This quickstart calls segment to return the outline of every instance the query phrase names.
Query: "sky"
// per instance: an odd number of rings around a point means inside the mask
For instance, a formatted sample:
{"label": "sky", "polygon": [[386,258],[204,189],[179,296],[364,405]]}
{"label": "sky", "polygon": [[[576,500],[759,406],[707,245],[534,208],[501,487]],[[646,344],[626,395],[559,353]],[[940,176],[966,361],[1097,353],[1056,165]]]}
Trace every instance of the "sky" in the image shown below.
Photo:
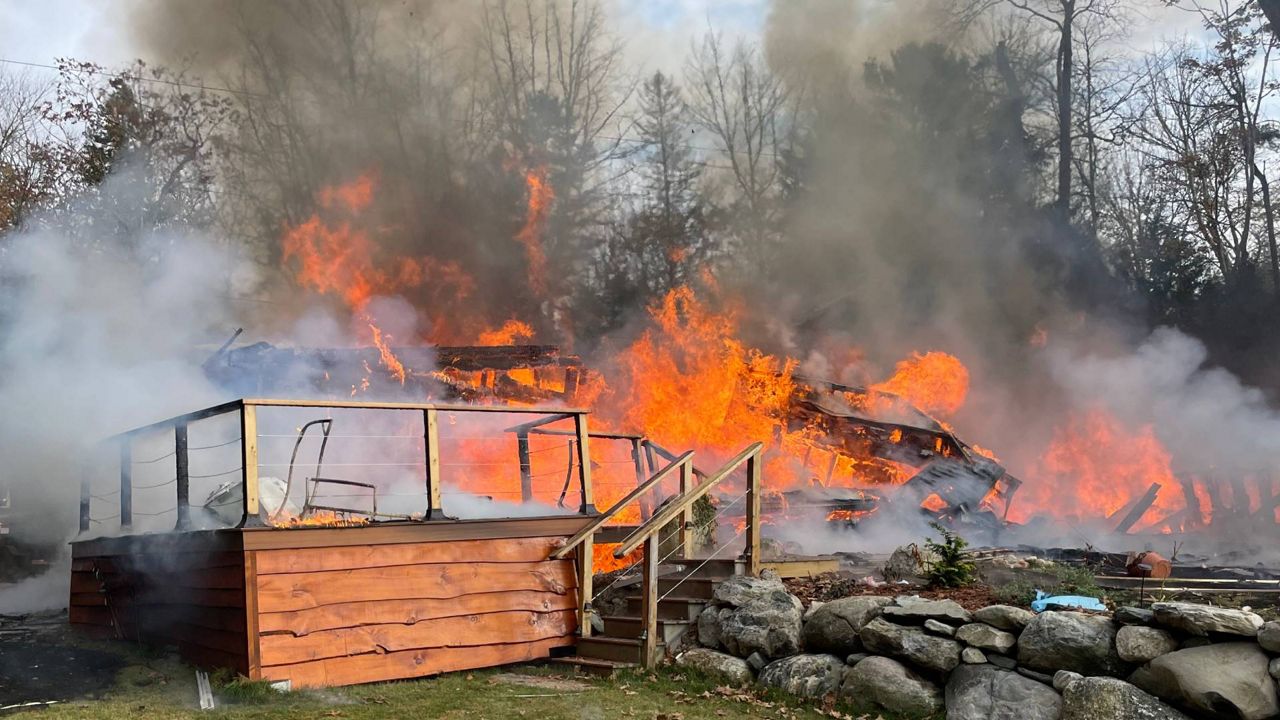
{"label": "sky", "polygon": [[[124,65],[137,57],[122,21],[126,3],[116,0],[0,0],[0,59],[49,64],[57,57],[72,57],[109,66]],[[619,26],[626,32],[626,49],[637,68],[658,69],[678,74],[691,43],[711,25],[728,36],[757,36],[765,21],[768,0],[610,0]],[[1147,50],[1163,38],[1200,31],[1198,17],[1183,9],[1165,7],[1163,0],[1137,0],[1144,16],[1136,19],[1128,45],[1137,51]],[[870,5],[914,0],[854,0]],[[807,0],[783,0],[800,3]]]}

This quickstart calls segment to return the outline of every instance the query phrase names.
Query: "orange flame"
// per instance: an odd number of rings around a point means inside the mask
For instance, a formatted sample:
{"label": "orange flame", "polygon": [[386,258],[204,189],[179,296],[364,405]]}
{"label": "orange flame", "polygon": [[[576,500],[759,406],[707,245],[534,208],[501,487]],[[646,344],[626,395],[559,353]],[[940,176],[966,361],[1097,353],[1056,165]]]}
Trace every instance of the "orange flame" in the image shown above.
{"label": "orange flame", "polygon": [[475,344],[483,346],[492,346],[513,345],[519,342],[531,340],[535,333],[530,325],[516,319],[510,319],[499,328],[495,330],[491,330],[480,333]]}
{"label": "orange flame", "polygon": [[1156,501],[1133,529],[1138,529],[1184,507],[1185,502],[1180,484],[1172,473],[1170,454],[1155,436],[1151,425],[1130,429],[1102,407],[1093,407],[1084,412],[1073,414],[1056,432],[1050,445],[1040,459],[1035,477],[1039,481],[1023,486],[1011,517],[1020,521],[1033,512],[1044,511],[1059,517],[1079,516],[1094,517],[1114,514],[1145,492],[1153,482],[1161,486]]}
{"label": "orange flame", "polygon": [[529,276],[529,285],[537,297],[545,297],[547,290],[547,262],[543,244],[543,236],[555,195],[548,178],[548,169],[545,164],[525,171],[525,179],[528,195],[526,218],[523,226],[515,236],[515,240],[524,247]]}
{"label": "orange flame", "polygon": [[884,382],[873,385],[872,390],[893,394],[904,399],[928,414],[946,418],[953,415],[963,406],[969,390],[969,376],[967,368],[954,356],[941,352],[929,352],[922,354],[916,353],[896,364],[894,375]]}

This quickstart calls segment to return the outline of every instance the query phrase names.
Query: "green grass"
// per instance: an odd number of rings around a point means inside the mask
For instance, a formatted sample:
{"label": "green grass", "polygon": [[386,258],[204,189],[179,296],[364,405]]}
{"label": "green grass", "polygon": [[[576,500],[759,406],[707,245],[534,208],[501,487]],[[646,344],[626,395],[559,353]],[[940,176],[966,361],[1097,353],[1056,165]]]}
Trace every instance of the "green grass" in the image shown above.
{"label": "green grass", "polygon": [[[88,718],[108,720],[145,720],[194,717],[274,720],[284,718],[402,718],[493,719],[524,718],[579,720],[597,718],[656,720],[706,720],[749,717],[794,720],[865,717],[844,707],[820,709],[805,701],[773,692],[743,691],[720,687],[714,680],[667,668],[653,673],[625,673],[611,679],[569,677],[564,668],[531,666],[449,674],[428,679],[279,694],[264,684],[217,676],[213,679],[218,708],[210,712],[199,712],[193,670],[172,658],[147,658],[135,652],[130,658],[137,661],[120,672],[115,686],[102,698],[54,705],[37,713],[41,720]],[[568,687],[539,687],[511,683],[501,676],[512,673],[539,676],[544,680],[573,680]]]}

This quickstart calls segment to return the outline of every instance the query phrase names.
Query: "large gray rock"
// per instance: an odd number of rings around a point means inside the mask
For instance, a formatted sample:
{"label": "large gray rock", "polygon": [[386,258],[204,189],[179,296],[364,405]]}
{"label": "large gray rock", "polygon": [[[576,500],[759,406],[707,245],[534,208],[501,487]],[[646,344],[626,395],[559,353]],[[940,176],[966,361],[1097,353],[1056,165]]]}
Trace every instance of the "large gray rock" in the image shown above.
{"label": "large gray rock", "polygon": [[886,597],[860,596],[839,599],[822,605],[804,619],[803,640],[806,652],[829,653],[842,656],[860,651],[863,647],[857,634],[867,622],[877,616],[890,599]]}
{"label": "large gray rock", "polygon": [[1191,720],[1186,715],[1166,705],[1147,693],[1124,681],[1108,677],[1089,677],[1070,683],[1063,689],[1062,710],[1061,720]]}
{"label": "large gray rock", "polygon": [[1067,686],[1079,680],[1083,679],[1083,675],[1067,670],[1059,670],[1054,674],[1052,685],[1056,691],[1063,692]]}
{"label": "large gray rock", "polygon": [[945,701],[947,709],[946,720],[1058,720],[1061,706],[1061,698],[1051,687],[1018,674],[989,665],[963,665],[952,672],[945,689]]}
{"label": "large gray rock", "polygon": [[943,709],[943,692],[938,686],[893,659],[879,656],[872,656],[845,670],[840,690],[840,697],[857,707],[870,708],[908,716],[920,716],[931,715]]}
{"label": "large gray rock", "polygon": [[1150,609],[1129,606],[1125,606],[1116,609],[1114,613],[1114,620],[1118,623],[1125,625],[1151,625],[1154,621],[1154,614]]}
{"label": "large gray rock", "polygon": [[712,605],[735,607],[740,607],[758,599],[764,598],[777,591],[786,592],[786,588],[781,581],[776,578],[759,578],[743,575],[731,577],[716,585],[712,599]]}
{"label": "large gray rock", "polygon": [[1186,649],[1160,656],[1133,674],[1129,681],[1144,690],[1174,704],[1185,706],[1208,717],[1235,720],[1260,720],[1280,714],[1280,704],[1275,683],[1268,670],[1269,658],[1255,642],[1231,642]]}
{"label": "large gray rock", "polygon": [[724,648],[721,639],[723,622],[733,613],[732,608],[707,606],[700,613],[697,620],[697,631],[699,644],[709,648]]}
{"label": "large gray rock", "polygon": [[1115,640],[1117,653],[1123,660],[1138,664],[1143,664],[1160,656],[1179,649],[1179,641],[1168,632],[1161,629],[1136,625],[1127,625],[1120,628],[1117,632]]}
{"label": "large gray rock", "polygon": [[1035,617],[1035,613],[1025,609],[1007,605],[993,605],[974,611],[973,616],[976,621],[982,622],[1002,630],[1017,633],[1021,632]]}
{"label": "large gray rock", "polygon": [[1151,606],[1156,624],[1181,631],[1196,636],[1205,636],[1211,633],[1236,635],[1254,638],[1263,624],[1263,620],[1259,615],[1247,611],[1189,603],[1155,603]]}
{"label": "large gray rock", "polygon": [[746,657],[757,651],[770,660],[797,654],[801,646],[802,606],[800,600],[783,590],[773,590],[733,609],[727,616],[723,616],[719,629],[719,641],[726,651],[739,657]]}
{"label": "large gray rock", "polygon": [[719,678],[736,685],[751,683],[754,676],[747,662],[738,658],[706,648],[693,648],[676,656],[675,665],[685,668],[690,668],[707,675]]}
{"label": "large gray rock", "polygon": [[758,680],[760,685],[781,690],[801,697],[820,698],[835,692],[839,688],[845,667],[841,659],[830,655],[820,654],[797,655],[772,662],[761,671]]}
{"label": "large gray rock", "polygon": [[1269,621],[1262,625],[1257,635],[1257,641],[1262,648],[1272,653],[1280,653],[1280,622],[1274,621]]}
{"label": "large gray rock", "polygon": [[918,596],[898,596],[893,603],[884,607],[882,613],[885,617],[895,621],[910,624],[922,624],[927,618],[953,625],[960,625],[972,621],[972,614],[953,600],[935,600],[925,599]]}
{"label": "large gray rock", "polygon": [[970,646],[983,650],[1004,653],[1011,649],[1015,645],[1017,640],[1016,636],[1008,632],[997,629],[984,623],[979,622],[962,625],[956,632],[956,639]]}
{"label": "large gray rock", "polygon": [[967,664],[982,664],[987,662],[987,657],[983,651],[973,647],[965,647],[961,653],[961,662]]}
{"label": "large gray rock", "polygon": [[956,633],[956,627],[931,619],[926,619],[923,625],[925,630],[934,634],[945,637],[954,637]]}
{"label": "large gray rock", "polygon": [[1269,673],[1273,679],[1280,680],[1280,658],[1274,658],[1270,660],[1268,668]]}
{"label": "large gray rock", "polygon": [[882,569],[882,573],[886,580],[892,581],[922,578],[927,574],[931,564],[937,561],[937,555],[930,550],[918,546],[914,544],[909,544],[895,549]]}
{"label": "large gray rock", "polygon": [[1087,675],[1103,674],[1117,676],[1128,673],[1129,667],[1117,654],[1114,643],[1116,630],[1109,617],[1066,611],[1047,611],[1037,616],[1018,637],[1018,664],[1049,673],[1064,669]]}
{"label": "large gray rock", "polygon": [[954,669],[960,662],[961,645],[956,641],[927,634],[920,628],[901,626],[878,617],[867,623],[860,632],[862,643],[869,651],[906,660],[921,668],[944,673]]}

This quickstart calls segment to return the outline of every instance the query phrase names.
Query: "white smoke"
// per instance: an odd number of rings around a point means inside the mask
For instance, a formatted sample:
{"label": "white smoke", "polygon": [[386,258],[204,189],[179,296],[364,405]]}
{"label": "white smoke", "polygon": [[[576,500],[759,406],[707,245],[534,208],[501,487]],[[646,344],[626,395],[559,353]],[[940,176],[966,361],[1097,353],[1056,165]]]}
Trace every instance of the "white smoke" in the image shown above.
{"label": "white smoke", "polygon": [[[0,268],[3,273],[0,349],[0,455],[7,465],[3,480],[11,486],[13,538],[36,543],[64,543],[76,529],[81,474],[95,468],[94,460],[119,456],[99,446],[110,435],[222,400],[221,393],[204,378],[199,363],[237,326],[230,296],[232,277],[253,277],[228,249],[211,238],[186,230],[145,231],[129,228],[131,217],[118,215],[122,207],[140,207],[136,179],[128,173],[108,179],[88,204],[56,217],[75,217],[74,228],[37,218],[27,230],[4,237]],[[92,512],[95,528],[115,528],[119,496],[115,464],[101,464],[112,471],[94,478]],[[45,597],[49,605],[60,605],[66,597],[20,588],[0,593],[0,612],[19,607],[30,609],[30,597]],[[175,505],[171,485],[168,492],[138,493],[133,504],[137,513],[162,513]],[[174,514],[138,515],[137,528],[173,526]],[[164,444],[145,442],[141,454]]]}

